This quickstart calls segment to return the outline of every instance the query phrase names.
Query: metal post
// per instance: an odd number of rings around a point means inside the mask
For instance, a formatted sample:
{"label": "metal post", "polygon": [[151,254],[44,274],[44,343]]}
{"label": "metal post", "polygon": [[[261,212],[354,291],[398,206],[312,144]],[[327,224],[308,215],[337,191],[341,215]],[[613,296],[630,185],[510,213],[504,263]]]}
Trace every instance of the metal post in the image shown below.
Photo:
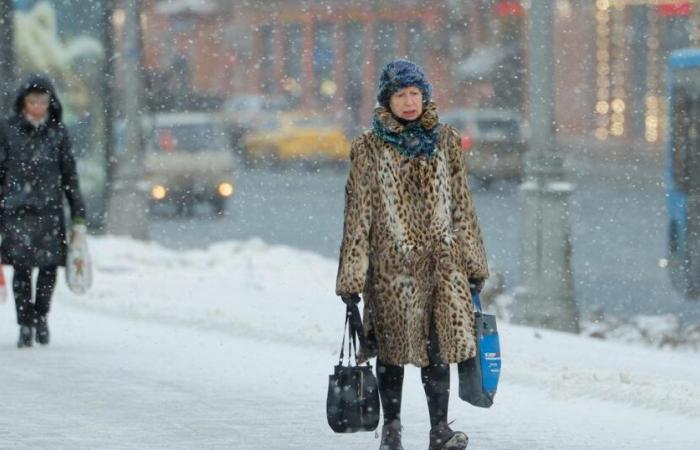
{"label": "metal post", "polygon": [[104,117],[104,147],[106,186],[102,193],[99,212],[93,219],[98,230],[102,233],[106,232],[106,217],[112,194],[110,188],[113,184],[114,178],[115,165],[110,162],[114,160],[114,126],[115,112],[114,104],[116,97],[114,93],[115,58],[114,43],[115,38],[113,16],[115,8],[115,0],[102,0],[102,23],[101,38],[105,56],[102,62],[104,75],[101,82],[101,94],[103,99]]}
{"label": "metal post", "polygon": [[112,158],[114,165],[111,195],[107,217],[107,230],[109,234],[127,235],[137,239],[148,239],[147,220],[147,187],[144,180],[144,154],[143,150],[142,109],[143,90],[140,27],[140,0],[126,0],[123,4],[125,14],[124,33],[124,43],[122,67],[124,76],[123,108],[126,121],[125,140],[126,144],[124,152],[116,155]]}
{"label": "metal post", "polygon": [[523,207],[520,262],[521,284],[516,290],[516,301],[513,319],[524,324],[572,332],[579,332],[577,307],[575,302],[571,258],[568,200],[573,189],[571,185],[565,182],[562,158],[556,152],[554,107],[555,97],[554,62],[553,47],[554,19],[552,2],[534,1],[530,3],[528,21],[529,122],[531,131],[528,151],[525,159],[526,179],[521,188]]}
{"label": "metal post", "polygon": [[14,96],[16,76],[15,71],[14,32],[14,9],[13,0],[0,0],[0,118],[3,118],[11,113]]}
{"label": "metal post", "polygon": [[631,81],[632,94],[630,103],[631,135],[634,139],[640,142],[644,141],[645,127],[645,122],[647,71],[647,39],[645,38],[648,34],[649,29],[648,22],[648,7],[644,5],[634,5],[630,7],[632,24],[631,29],[634,34],[634,36],[630,44],[631,48],[631,53],[630,58],[632,62]]}

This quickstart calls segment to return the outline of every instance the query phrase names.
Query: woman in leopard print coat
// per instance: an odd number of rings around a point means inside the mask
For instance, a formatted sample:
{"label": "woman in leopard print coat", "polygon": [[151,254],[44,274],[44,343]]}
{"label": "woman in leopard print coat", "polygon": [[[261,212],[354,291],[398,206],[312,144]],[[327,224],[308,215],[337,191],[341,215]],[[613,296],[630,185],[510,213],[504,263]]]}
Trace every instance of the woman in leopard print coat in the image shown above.
{"label": "woman in leopard print coat", "polygon": [[364,322],[367,347],[361,349],[360,360],[378,356],[377,368],[385,420],[381,449],[400,449],[400,405],[403,365],[410,363],[421,367],[431,414],[431,449],[460,448],[467,435],[450,430],[447,424],[447,400],[449,396],[449,364],[458,363],[475,355],[475,320],[469,282],[481,286],[489,274],[485,251],[476,214],[467,183],[466,167],[457,130],[439,122],[436,105],[430,101],[431,87],[420,67],[408,61],[399,60],[388,64],[382,74],[372,129],[353,141],[351,148],[351,167],[346,187],[345,216],[336,291],[346,302],[364,300]]}

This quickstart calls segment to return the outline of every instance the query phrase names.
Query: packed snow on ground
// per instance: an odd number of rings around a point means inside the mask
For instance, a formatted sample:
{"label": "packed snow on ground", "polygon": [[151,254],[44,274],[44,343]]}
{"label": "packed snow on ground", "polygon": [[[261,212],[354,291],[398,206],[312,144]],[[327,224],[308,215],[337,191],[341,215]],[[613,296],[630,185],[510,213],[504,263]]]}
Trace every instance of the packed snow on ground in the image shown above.
{"label": "packed snow on ground", "polygon": [[[0,448],[266,448],[362,449],[379,447],[373,433],[334,435],[325,423],[327,376],[336,362],[345,309],[333,293],[337,263],[315,254],[256,241],[220,243],[206,250],[177,252],[148,243],[109,237],[90,240],[96,272],[93,290],[86,296],[76,297],[60,282],[52,316],[52,345],[46,349],[15,350],[16,330],[11,303],[0,306]],[[450,414],[455,426],[471,435],[470,448],[508,449],[569,448],[695,448],[700,428],[700,360],[696,352],[652,348],[512,325],[500,323],[503,364],[502,378],[494,407],[488,410],[473,408],[452,395]],[[405,448],[427,448],[427,414],[417,369],[407,369],[403,415]]]}

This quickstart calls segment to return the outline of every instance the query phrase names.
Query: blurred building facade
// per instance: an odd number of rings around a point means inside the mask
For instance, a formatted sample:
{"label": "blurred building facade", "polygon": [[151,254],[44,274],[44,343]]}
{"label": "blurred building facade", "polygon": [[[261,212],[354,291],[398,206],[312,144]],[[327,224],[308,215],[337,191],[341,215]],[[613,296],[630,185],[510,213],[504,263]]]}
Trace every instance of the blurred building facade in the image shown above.
{"label": "blurred building facade", "polygon": [[154,77],[175,89],[188,89],[195,93],[224,96],[231,96],[251,93],[286,98],[294,107],[340,113],[355,122],[366,122],[375,103],[376,81],[383,65],[391,59],[409,58],[425,66],[435,87],[435,99],[443,105],[477,104],[479,100],[472,95],[454,96],[456,88],[462,90],[466,87],[453,72],[456,65],[469,57],[473,50],[487,45],[494,37],[494,21],[515,17],[522,21],[522,8],[515,2],[480,0],[471,2],[395,0],[376,1],[362,0],[350,2],[335,0],[318,1],[290,0],[246,3],[214,2],[182,2],[179,9],[169,6],[177,2],[150,1],[144,9],[144,43],[147,67]]}
{"label": "blurred building facade", "polygon": [[[432,1],[402,0],[357,0],[350,2],[335,0],[275,0],[263,2],[229,2],[222,0],[145,1],[143,15],[145,56],[152,86],[165,90],[158,98],[167,98],[167,90],[219,98],[251,93],[285,98],[297,108],[337,114],[339,119],[366,124],[375,102],[376,81],[382,66],[391,59],[405,57],[424,65],[436,88],[435,97],[441,106],[488,106],[526,111],[526,8],[517,0]],[[555,0],[556,112],[559,135],[594,137],[602,141],[629,140],[654,144],[662,141],[665,121],[664,86],[665,59],[671,50],[697,44],[700,1],[617,0]]]}

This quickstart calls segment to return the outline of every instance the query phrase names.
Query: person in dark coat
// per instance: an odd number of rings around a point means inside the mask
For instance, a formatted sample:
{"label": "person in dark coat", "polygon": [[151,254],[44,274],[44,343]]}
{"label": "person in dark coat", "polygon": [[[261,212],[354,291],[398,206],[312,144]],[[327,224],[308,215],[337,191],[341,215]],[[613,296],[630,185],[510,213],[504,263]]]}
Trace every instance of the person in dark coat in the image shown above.
{"label": "person in dark coat", "polygon": [[[0,233],[2,238],[0,253],[3,263],[14,267],[13,288],[20,331],[18,347],[31,347],[36,330],[36,341],[45,345],[49,343],[48,314],[57,276],[57,267],[66,265],[67,249],[64,197],[68,200],[72,222],[76,232],[84,232],[86,212],[80,190],[75,160],[71,148],[71,141],[62,120],[62,107],[51,82],[43,76],[32,75],[20,87],[16,98],[14,114],[0,124]],[[32,276],[34,268],[38,269],[34,301],[32,301]]]}

